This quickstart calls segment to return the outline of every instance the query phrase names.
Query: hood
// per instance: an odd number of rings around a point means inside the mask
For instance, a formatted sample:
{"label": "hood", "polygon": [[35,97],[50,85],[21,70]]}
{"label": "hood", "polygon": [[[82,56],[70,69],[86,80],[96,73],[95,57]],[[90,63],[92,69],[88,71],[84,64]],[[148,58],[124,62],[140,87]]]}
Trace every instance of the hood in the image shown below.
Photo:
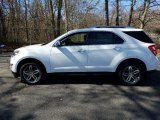
{"label": "hood", "polygon": [[34,45],[24,46],[17,49],[15,50],[26,49],[33,48],[41,46],[43,44],[36,44]]}
{"label": "hood", "polygon": [[13,51],[15,52],[16,51],[20,51],[30,49],[34,49],[38,47],[41,47],[41,44],[34,44],[36,45],[31,45],[18,48]]}

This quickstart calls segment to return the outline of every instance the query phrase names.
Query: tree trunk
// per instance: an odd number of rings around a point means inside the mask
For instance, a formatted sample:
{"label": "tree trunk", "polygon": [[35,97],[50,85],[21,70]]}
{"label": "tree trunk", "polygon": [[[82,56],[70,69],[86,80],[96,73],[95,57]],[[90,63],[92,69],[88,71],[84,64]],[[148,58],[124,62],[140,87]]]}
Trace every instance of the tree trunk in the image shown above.
{"label": "tree trunk", "polygon": [[109,13],[108,4],[108,0],[105,0],[105,13],[106,21],[106,25],[109,26]]}
{"label": "tree trunk", "polygon": [[53,11],[53,5],[52,0],[48,0],[49,8],[50,13],[49,11],[50,14],[52,27],[54,36],[54,38],[57,36],[56,33],[55,27],[56,29],[55,20],[55,15]]}
{"label": "tree trunk", "polygon": [[145,25],[145,21],[147,13],[149,8],[150,2],[150,0],[145,0],[144,6],[144,10],[142,15],[140,19],[141,23],[140,28],[143,29]]}
{"label": "tree trunk", "polygon": [[61,30],[61,25],[60,27],[61,21],[61,14],[62,4],[62,0],[58,0],[58,10],[57,23],[57,37],[60,36]]}
{"label": "tree trunk", "polygon": [[130,26],[132,21],[133,10],[136,0],[131,0],[131,4],[130,8],[129,17],[128,24],[126,25]]}
{"label": "tree trunk", "polygon": [[0,42],[4,42],[5,39],[6,41],[6,30],[5,23],[5,19],[3,15],[3,0],[2,1],[2,6],[0,6]]}
{"label": "tree trunk", "polygon": [[119,0],[116,0],[116,26],[119,26]]}
{"label": "tree trunk", "polygon": [[18,41],[20,37],[20,30],[19,29],[20,25],[20,21],[21,17],[20,18],[21,11],[20,6],[21,8],[20,0],[16,0],[15,4],[16,3],[15,7],[16,5],[16,18],[17,16],[16,21],[16,43],[18,46],[19,41]]}
{"label": "tree trunk", "polygon": [[24,0],[25,8],[25,23],[26,35],[27,41],[29,41],[29,37],[28,26],[28,13],[27,0]]}
{"label": "tree trunk", "polygon": [[11,24],[11,40],[12,40],[14,44],[13,43],[13,48],[15,48],[15,37],[16,39],[15,35],[16,31],[15,33],[15,20],[16,22],[15,17],[15,6],[14,1],[10,1],[9,4],[9,10],[11,14],[10,16],[11,22],[10,26]]}
{"label": "tree trunk", "polygon": [[67,32],[69,30],[68,25],[68,13],[67,0],[62,1],[64,2],[64,9],[65,21],[65,31]]}

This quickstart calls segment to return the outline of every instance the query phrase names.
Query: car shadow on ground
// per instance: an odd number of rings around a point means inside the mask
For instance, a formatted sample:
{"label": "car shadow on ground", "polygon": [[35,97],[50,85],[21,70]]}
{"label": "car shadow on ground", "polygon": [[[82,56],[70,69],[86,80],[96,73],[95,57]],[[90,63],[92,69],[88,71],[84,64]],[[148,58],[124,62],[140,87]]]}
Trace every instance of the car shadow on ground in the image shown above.
{"label": "car shadow on ground", "polygon": [[46,81],[41,84],[100,84],[98,85],[105,84],[118,84],[118,82],[115,82],[115,78],[114,76],[100,75],[90,75],[85,74],[81,75],[53,75],[48,77]]}
{"label": "car shadow on ground", "polygon": [[[96,74],[88,75],[89,74],[78,75],[65,75],[61,74],[59,75],[52,75],[48,76],[48,77],[41,85],[58,84],[94,84],[101,85],[105,84],[112,85],[124,85],[114,76],[116,75],[110,75],[98,74],[94,75]],[[153,73],[148,74],[147,77],[148,75],[147,79],[146,79],[141,83],[135,86],[147,86],[160,87],[160,70],[159,72],[158,70]]]}

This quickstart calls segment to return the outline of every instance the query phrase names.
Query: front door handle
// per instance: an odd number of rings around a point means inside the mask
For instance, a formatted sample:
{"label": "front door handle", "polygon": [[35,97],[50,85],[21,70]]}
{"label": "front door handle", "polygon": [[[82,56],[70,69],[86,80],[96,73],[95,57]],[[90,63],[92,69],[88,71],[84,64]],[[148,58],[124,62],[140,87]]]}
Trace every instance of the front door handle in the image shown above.
{"label": "front door handle", "polygon": [[83,53],[87,51],[83,49],[79,49],[78,52]]}

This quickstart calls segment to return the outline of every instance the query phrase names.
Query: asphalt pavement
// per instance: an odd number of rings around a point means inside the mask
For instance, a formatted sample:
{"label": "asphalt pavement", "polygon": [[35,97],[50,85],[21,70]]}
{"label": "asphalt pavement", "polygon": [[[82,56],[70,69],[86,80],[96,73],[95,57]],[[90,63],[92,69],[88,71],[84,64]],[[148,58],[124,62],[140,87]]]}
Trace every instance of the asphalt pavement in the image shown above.
{"label": "asphalt pavement", "polygon": [[9,63],[8,65],[9,57],[7,56],[0,56],[0,120],[64,120],[97,120],[116,119],[151,120],[160,120],[160,66],[156,72],[148,76],[148,77],[143,84],[135,86],[124,86],[117,82],[118,80],[111,76],[112,77],[102,75],[90,76],[83,76],[85,75],[77,76],[53,76],[49,78],[44,84],[38,85],[27,85],[19,82],[18,83],[19,79],[14,79],[9,69]]}

